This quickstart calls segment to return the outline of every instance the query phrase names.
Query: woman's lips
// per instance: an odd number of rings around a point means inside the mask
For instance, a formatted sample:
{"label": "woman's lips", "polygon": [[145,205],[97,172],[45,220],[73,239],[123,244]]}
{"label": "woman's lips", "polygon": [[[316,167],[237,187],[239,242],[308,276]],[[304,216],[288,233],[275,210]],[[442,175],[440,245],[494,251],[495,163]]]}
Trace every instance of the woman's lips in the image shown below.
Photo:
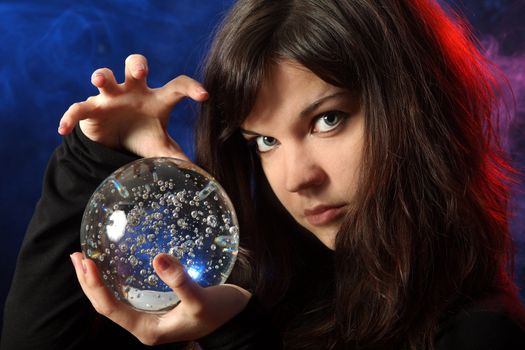
{"label": "woman's lips", "polygon": [[316,226],[322,226],[328,224],[336,219],[340,218],[344,213],[344,205],[332,206],[321,205],[308,209],[304,209],[304,214],[306,219],[311,225]]}

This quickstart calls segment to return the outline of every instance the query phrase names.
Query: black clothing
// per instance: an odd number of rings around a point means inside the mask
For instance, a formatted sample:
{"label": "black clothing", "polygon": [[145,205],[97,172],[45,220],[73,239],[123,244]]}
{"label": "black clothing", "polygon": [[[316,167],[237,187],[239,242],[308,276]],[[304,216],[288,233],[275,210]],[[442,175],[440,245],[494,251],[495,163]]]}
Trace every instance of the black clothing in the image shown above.
{"label": "black clothing", "polygon": [[20,251],[14,276],[4,309],[4,323],[1,342],[1,350],[36,349],[85,349],[90,348],[139,349],[146,348],[129,333],[108,319],[97,314],[81,290],[68,254],[80,250],[80,223],[86,203],[98,185],[118,167],[136,159],[135,156],[109,150],[102,146],[88,140],[77,128],[73,134],[65,138],[63,143],[54,151],[47,168],[43,184],[42,195],[29,226]]}
{"label": "black clothing", "polygon": [[[87,139],[77,127],[54,152],[50,160],[44,179],[42,195],[28,229],[20,252],[14,277],[4,310],[4,324],[0,346],[1,350],[110,348],[117,349],[148,349],[128,332],[104,317],[97,314],[81,290],[69,257],[70,253],[80,250],[79,235],[80,222],[86,203],[98,184],[117,168],[136,159],[136,156],[106,148]],[[217,330],[199,341],[203,349],[278,349],[282,347],[279,333],[287,322],[303,311],[314,300],[328,297],[333,289],[334,278],[332,270],[333,256],[332,252],[311,235],[295,232],[297,255],[305,257],[294,263],[298,266],[287,295],[274,310],[266,312],[254,296],[242,312]],[[525,331],[518,326],[517,318],[505,303],[496,303],[497,307],[486,309],[479,305],[464,310],[448,320],[442,327],[436,338],[437,350],[472,349],[525,349]],[[180,349],[184,344],[167,344],[155,348],[162,349]]]}

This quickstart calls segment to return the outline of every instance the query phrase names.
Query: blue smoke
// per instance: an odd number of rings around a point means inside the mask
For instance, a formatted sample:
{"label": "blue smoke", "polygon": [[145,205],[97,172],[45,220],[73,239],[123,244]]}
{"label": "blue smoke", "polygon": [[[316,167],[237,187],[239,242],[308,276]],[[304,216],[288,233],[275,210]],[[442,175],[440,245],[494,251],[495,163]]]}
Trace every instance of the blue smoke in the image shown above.
{"label": "blue smoke", "polygon": [[197,10],[195,2],[181,1],[75,1],[56,0],[43,2],[31,1],[0,2],[0,34],[2,41],[0,52],[2,58],[0,92],[3,100],[2,107],[4,118],[14,118],[20,110],[20,101],[27,101],[30,89],[30,104],[37,109],[48,110],[52,105],[61,107],[53,117],[57,117],[65,106],[96,92],[89,84],[89,77],[94,69],[107,66],[114,70],[119,81],[123,79],[123,60],[131,53],[141,53],[149,58],[151,71],[150,86],[160,86],[181,73],[195,75],[210,33],[227,4],[213,1],[203,5]]}

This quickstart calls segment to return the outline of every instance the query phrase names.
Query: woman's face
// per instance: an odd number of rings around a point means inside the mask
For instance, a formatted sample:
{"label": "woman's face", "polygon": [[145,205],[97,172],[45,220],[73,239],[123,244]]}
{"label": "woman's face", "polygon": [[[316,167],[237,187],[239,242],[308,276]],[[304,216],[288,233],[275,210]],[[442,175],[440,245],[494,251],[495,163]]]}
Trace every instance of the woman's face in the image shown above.
{"label": "woman's face", "polygon": [[259,92],[253,109],[241,126],[244,137],[256,145],[264,172],[276,196],[297,222],[315,235],[327,246],[333,249],[335,236],[342,222],[344,214],[355,194],[363,144],[364,115],[359,102],[359,98],[348,91],[326,83],[304,67],[292,61],[285,61],[275,65],[270,75],[263,83]]}

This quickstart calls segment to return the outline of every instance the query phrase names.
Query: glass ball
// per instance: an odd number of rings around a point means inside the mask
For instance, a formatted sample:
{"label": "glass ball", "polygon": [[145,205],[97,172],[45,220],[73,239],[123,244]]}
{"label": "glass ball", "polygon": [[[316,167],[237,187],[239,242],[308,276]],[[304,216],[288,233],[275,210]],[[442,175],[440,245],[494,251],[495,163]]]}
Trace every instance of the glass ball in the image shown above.
{"label": "glass ball", "polygon": [[83,254],[94,261],[106,286],[113,291],[116,298],[141,311],[158,312],[168,311],[180,301],[177,295],[157,276],[152,266],[153,258],[160,253],[169,253],[181,262],[190,276],[202,287],[224,283],[232,269],[238,252],[239,232],[235,211],[225,191],[214,178],[192,163],[178,159],[162,157],[140,159],[120,168],[103,181],[90,198],[83,215],[80,237]]}

